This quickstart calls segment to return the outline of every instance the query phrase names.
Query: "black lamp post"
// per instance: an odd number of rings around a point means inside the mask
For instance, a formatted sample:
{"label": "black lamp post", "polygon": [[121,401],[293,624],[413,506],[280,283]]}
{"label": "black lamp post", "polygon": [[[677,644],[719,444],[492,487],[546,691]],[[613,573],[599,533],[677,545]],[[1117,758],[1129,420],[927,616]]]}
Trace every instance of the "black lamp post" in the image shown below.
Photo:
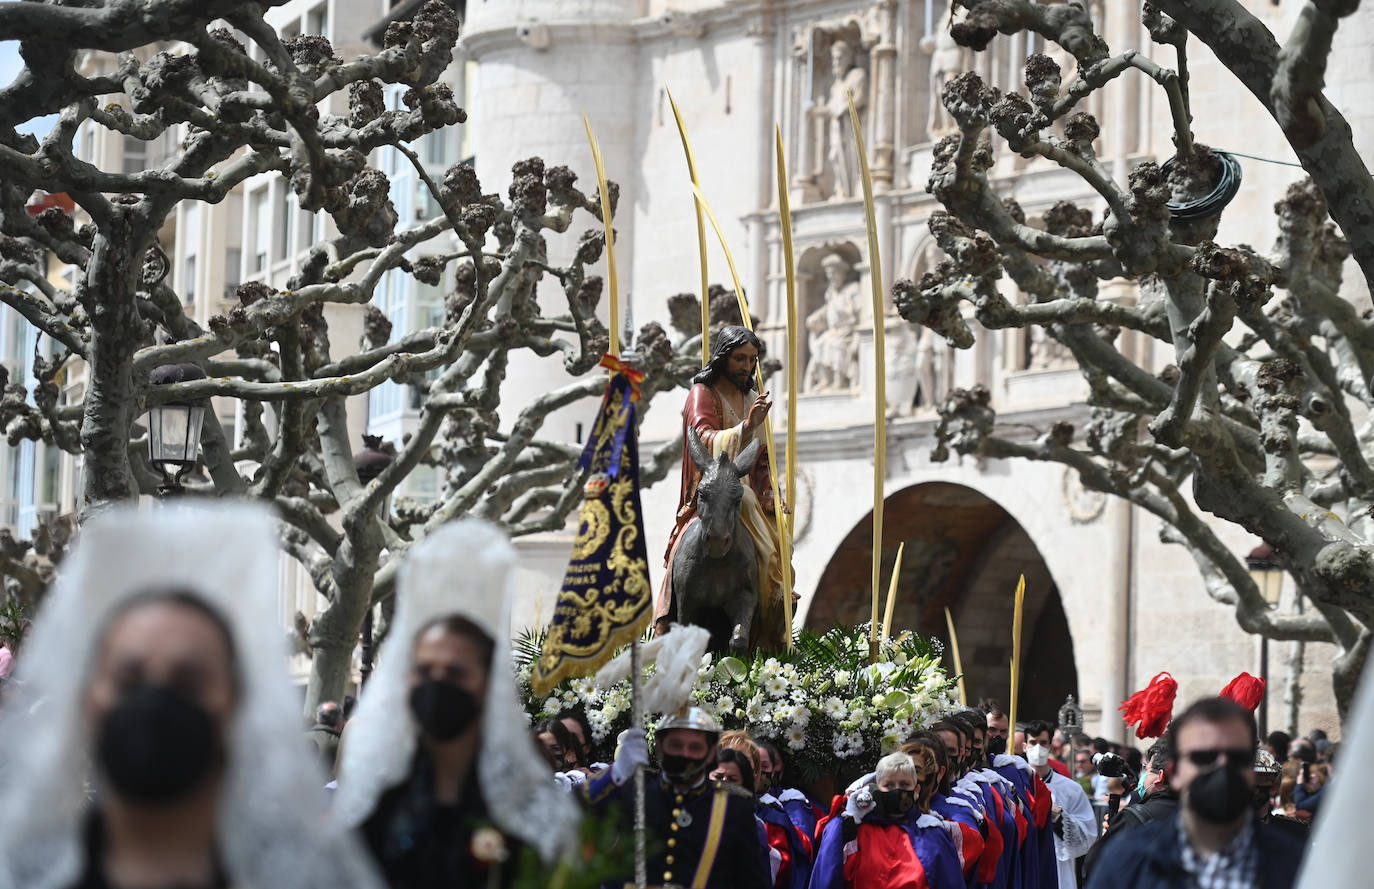
{"label": "black lamp post", "polygon": [[[1271,610],[1277,607],[1280,599],[1284,571],[1271,546],[1267,542],[1263,542],[1246,556],[1246,561],[1250,574],[1259,589],[1267,607]],[[1268,660],[1268,638],[1262,635],[1260,654],[1260,673],[1265,685],[1265,691],[1260,702],[1258,725],[1261,737],[1267,735],[1269,665]]]}
{"label": "black lamp post", "polygon": [[[395,455],[382,449],[383,439],[379,436],[363,435],[364,448],[356,453],[354,457],[355,470],[361,483],[367,485],[380,475],[395,459]],[[374,607],[369,607],[366,613],[361,631],[360,687],[366,683],[373,669],[374,652]]]}
{"label": "black lamp post", "polygon": [[[163,499],[183,494],[181,479],[197,463],[200,439],[207,399],[168,402],[151,408],[148,413],[150,463],[162,474],[163,482],[157,489],[157,496]],[[205,372],[194,364],[173,364],[156,367],[149,375],[149,383],[155,386],[207,378]]]}

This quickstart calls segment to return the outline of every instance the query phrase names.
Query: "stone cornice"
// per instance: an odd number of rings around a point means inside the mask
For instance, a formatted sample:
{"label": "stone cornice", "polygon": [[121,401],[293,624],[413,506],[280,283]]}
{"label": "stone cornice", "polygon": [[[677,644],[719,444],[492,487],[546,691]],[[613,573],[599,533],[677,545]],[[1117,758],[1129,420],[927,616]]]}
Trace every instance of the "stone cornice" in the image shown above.
{"label": "stone cornice", "polygon": [[563,49],[570,45],[582,47],[637,43],[639,39],[634,26],[630,23],[604,22],[552,22],[531,21],[465,33],[460,40],[459,47],[470,58],[479,60],[484,54],[506,50],[542,51],[563,44]]}
{"label": "stone cornice", "polygon": [[[798,458],[808,460],[872,460],[873,425],[861,423],[820,429],[799,429],[797,440]],[[1069,422],[1080,428],[1090,419],[1090,407],[1084,402],[1073,402],[1061,405],[1031,410],[998,412],[996,427],[1000,436],[1013,441],[1031,441],[1037,436],[1036,430],[1047,431],[1057,422]],[[919,417],[890,419],[887,426],[888,446],[891,453],[928,449],[934,444],[934,432],[940,418],[933,415]],[[663,442],[641,442],[641,447],[647,451]],[[800,414],[804,414],[806,399],[804,395],[798,406]]]}

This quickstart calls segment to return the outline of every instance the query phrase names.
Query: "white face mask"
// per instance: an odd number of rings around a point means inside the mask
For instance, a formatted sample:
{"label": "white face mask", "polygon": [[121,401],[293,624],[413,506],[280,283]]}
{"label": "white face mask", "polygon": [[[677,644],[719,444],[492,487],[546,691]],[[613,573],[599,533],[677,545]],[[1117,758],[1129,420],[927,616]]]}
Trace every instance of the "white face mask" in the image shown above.
{"label": "white face mask", "polygon": [[1038,745],[1028,745],[1026,749],[1026,758],[1028,763],[1034,767],[1042,767],[1047,765],[1050,758],[1048,746]]}

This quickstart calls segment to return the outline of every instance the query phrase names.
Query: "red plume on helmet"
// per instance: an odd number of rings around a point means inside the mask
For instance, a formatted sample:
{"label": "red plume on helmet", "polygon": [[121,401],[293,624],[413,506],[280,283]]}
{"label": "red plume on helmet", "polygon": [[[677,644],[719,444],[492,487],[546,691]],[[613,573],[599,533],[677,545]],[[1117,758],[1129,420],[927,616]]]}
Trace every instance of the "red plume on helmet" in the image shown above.
{"label": "red plume on helmet", "polygon": [[1127,725],[1138,724],[1136,731],[1137,739],[1156,738],[1163,735],[1169,723],[1178,688],[1178,684],[1168,672],[1161,672],[1152,679],[1146,688],[1134,693],[1118,708],[1123,714],[1123,720]]}
{"label": "red plume on helmet", "polygon": [[1254,711],[1264,696],[1266,684],[1264,679],[1255,677],[1247,672],[1242,672],[1221,691],[1220,696],[1234,700],[1247,710]]}

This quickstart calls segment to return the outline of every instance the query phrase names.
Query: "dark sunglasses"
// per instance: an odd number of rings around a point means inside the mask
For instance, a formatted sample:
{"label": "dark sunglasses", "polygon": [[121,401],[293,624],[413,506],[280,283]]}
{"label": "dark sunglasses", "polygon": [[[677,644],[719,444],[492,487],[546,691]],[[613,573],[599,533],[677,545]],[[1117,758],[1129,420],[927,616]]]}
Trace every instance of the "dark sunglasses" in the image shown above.
{"label": "dark sunglasses", "polygon": [[1184,755],[1190,763],[1199,767],[1205,767],[1214,764],[1220,756],[1224,755],[1228,764],[1235,765],[1253,765],[1255,758],[1255,750],[1246,748],[1237,748],[1233,749],[1221,749],[1195,750]]}

